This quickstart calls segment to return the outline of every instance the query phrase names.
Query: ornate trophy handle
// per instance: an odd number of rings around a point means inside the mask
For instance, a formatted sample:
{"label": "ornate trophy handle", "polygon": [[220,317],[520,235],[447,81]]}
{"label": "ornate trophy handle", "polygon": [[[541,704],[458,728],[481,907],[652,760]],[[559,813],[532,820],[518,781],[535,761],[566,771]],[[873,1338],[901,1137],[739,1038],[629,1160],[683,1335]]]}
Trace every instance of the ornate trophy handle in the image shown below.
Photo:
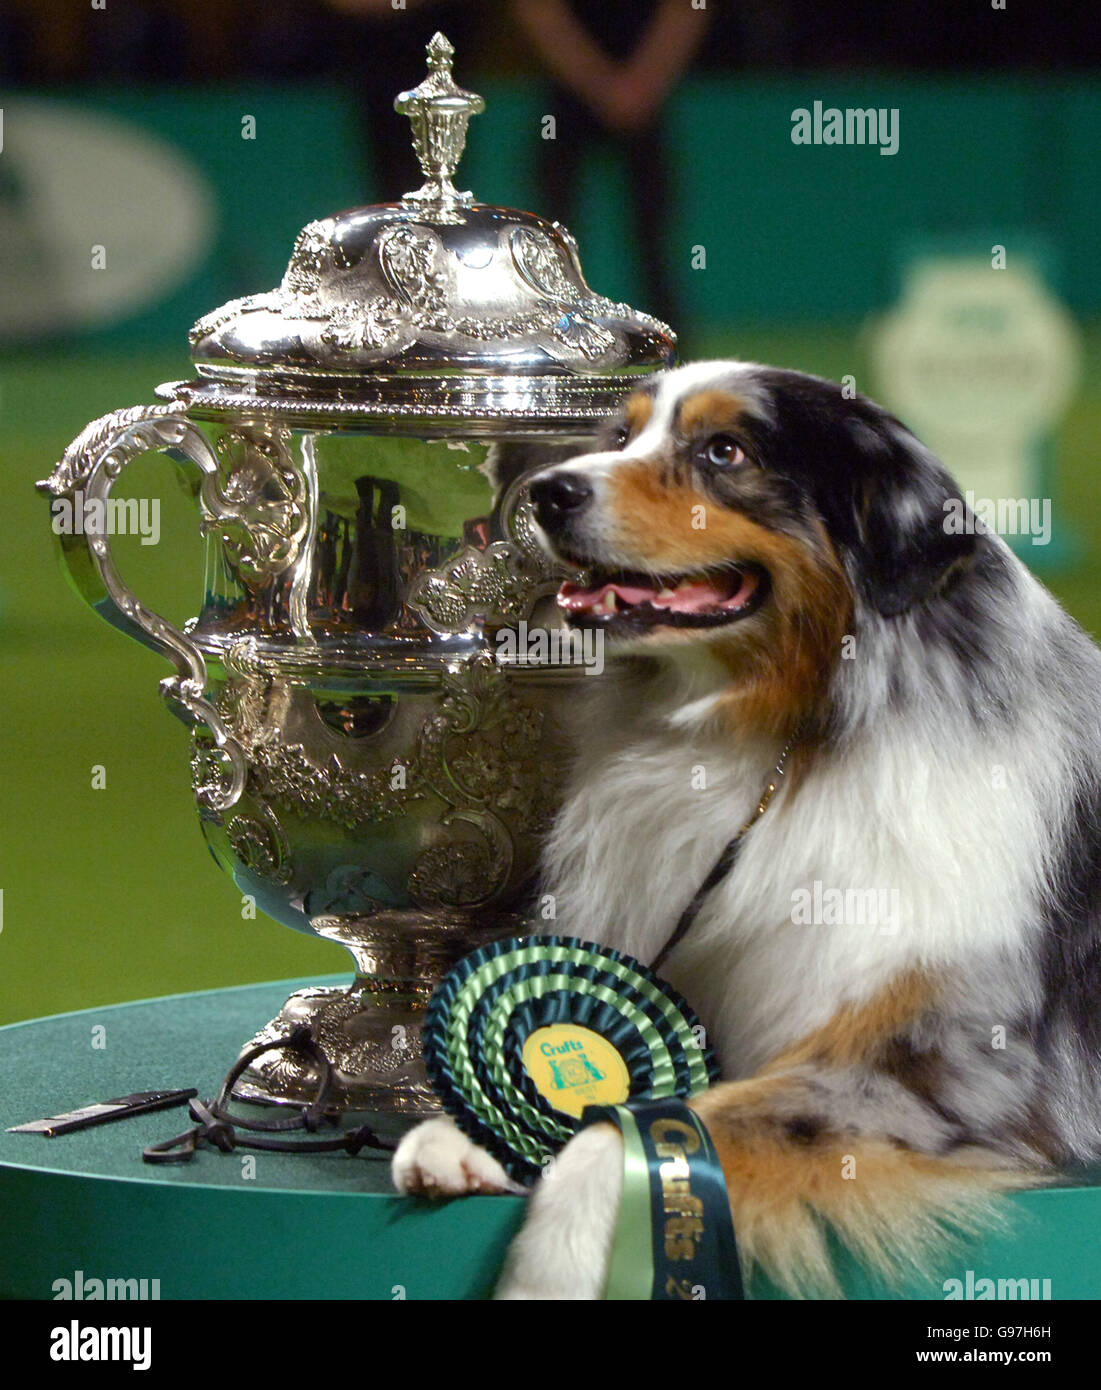
{"label": "ornate trophy handle", "polygon": [[[63,557],[79,591],[92,608],[113,625],[173,660],[178,674],[160,681],[161,694],[193,720],[207,725],[228,765],[222,785],[208,785],[198,793],[201,809],[218,814],[235,805],[244,790],[246,765],[242,747],[228,732],[219,714],[204,695],[208,673],[201,650],[182,631],[143,605],[123,584],[111,553],[106,522],[110,490],[125,467],[136,458],[152,450],[171,450],[197,466],[204,475],[217,472],[217,457],[201,432],[179,412],[178,404],[138,406],[109,414],[90,423],[66,450],[50,477],[37,483],[38,489],[52,495],[51,510],[66,499],[76,517],[79,506],[83,518],[103,516],[103,529],[73,526],[60,535]],[[100,505],[89,513],[89,503]]]}

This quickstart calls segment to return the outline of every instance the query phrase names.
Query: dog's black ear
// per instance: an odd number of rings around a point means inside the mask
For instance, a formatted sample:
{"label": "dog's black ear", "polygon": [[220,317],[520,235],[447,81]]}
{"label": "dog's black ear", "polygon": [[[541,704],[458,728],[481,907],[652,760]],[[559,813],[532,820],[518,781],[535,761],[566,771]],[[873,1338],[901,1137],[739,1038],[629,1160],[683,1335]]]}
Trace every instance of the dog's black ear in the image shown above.
{"label": "dog's black ear", "polygon": [[871,609],[891,618],[936,595],[972,558],[984,537],[953,479],[934,454],[890,414],[864,395],[847,396],[838,383],[785,370],[763,369],[752,380],[768,405],[756,427],[762,461],[795,483],[815,505],[843,559],[857,594]]}
{"label": "dog's black ear", "polygon": [[949,472],[914,436],[888,417],[881,417],[874,426],[860,421],[851,426],[860,462],[854,470],[855,543],[852,548],[853,575],[865,601],[885,617],[897,616],[914,605],[933,597],[974,554],[978,540],[974,519]]}

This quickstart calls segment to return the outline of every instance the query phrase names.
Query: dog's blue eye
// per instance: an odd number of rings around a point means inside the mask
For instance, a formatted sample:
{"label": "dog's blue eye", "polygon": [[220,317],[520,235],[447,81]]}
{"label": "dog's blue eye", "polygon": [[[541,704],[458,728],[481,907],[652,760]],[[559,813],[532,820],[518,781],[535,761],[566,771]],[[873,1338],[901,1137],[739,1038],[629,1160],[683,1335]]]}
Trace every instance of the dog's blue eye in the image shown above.
{"label": "dog's blue eye", "polygon": [[730,435],[716,435],[709,440],[702,453],[708,463],[716,467],[729,468],[745,462],[745,453]]}

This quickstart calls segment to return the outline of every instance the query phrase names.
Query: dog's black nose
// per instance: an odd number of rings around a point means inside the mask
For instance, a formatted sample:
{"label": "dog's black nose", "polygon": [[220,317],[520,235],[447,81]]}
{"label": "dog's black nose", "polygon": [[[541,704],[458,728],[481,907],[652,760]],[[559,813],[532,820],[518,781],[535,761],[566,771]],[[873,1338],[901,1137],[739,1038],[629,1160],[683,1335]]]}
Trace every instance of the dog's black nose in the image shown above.
{"label": "dog's black nose", "polygon": [[561,529],[575,512],[581,509],[592,496],[592,486],[582,475],[562,472],[531,483],[530,492],[538,522],[550,534]]}

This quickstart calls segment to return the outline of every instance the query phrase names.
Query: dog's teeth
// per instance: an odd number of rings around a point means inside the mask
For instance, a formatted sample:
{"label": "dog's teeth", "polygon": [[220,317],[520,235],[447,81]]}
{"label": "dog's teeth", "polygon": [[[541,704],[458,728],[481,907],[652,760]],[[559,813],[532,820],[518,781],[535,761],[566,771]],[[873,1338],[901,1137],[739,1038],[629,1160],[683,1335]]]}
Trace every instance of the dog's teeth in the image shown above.
{"label": "dog's teeth", "polygon": [[656,597],[660,599],[668,600],[675,597],[675,591],[667,586],[657,592]]}
{"label": "dog's teeth", "polygon": [[598,613],[607,614],[614,614],[616,611],[616,599],[614,593],[610,591],[605,595],[595,607],[594,611]]}

